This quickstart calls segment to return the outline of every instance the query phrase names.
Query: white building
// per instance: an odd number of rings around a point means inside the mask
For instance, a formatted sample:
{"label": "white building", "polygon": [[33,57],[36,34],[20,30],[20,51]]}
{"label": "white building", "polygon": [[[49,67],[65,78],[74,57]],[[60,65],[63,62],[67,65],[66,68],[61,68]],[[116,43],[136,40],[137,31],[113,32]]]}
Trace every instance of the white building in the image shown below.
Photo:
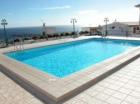
{"label": "white building", "polygon": [[[110,24],[109,23],[107,27],[108,35],[123,36],[136,36],[140,35],[139,32],[139,23],[137,22],[114,22]],[[106,25],[102,26],[102,33],[105,34],[106,30],[106,26],[104,26]]]}
{"label": "white building", "polygon": [[43,23],[43,29],[42,27],[43,34],[51,34],[56,33],[56,28],[54,27],[46,27],[46,25],[47,24]]}
{"label": "white building", "polygon": [[125,24],[129,26],[129,34],[134,35],[138,35],[139,33],[139,22],[123,22],[121,23]]}
{"label": "white building", "polygon": [[82,27],[81,31],[90,31],[90,28],[92,27]]}
{"label": "white building", "polygon": [[[110,35],[114,35],[117,36],[115,35],[119,36],[123,36],[121,35],[125,36],[129,35],[129,26],[126,24],[118,22],[114,22],[112,23],[107,25],[107,34]],[[106,26],[103,26],[102,29],[102,34],[105,34],[106,32]]]}

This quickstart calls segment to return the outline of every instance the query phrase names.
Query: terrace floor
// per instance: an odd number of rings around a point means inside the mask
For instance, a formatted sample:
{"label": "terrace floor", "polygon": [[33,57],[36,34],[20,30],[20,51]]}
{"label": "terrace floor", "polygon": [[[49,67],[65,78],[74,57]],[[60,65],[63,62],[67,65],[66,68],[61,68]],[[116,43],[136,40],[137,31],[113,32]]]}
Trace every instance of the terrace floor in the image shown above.
{"label": "terrace floor", "polygon": [[20,86],[17,84],[12,80],[4,74],[1,72],[0,73],[0,104],[44,104],[44,103],[40,101],[40,100],[36,98],[31,94],[24,89]]}
{"label": "terrace floor", "polygon": [[[140,58],[134,61],[120,70],[109,76],[105,79],[101,81],[95,85],[88,89],[82,92],[78,95],[70,99],[64,103],[62,104],[140,104]],[[31,94],[23,88],[8,77],[0,71],[0,104],[45,104],[33,95]],[[0,50],[0,53],[8,50],[13,49],[13,47],[11,47],[9,48],[4,50]],[[37,44],[39,46],[43,45],[39,43],[36,44],[33,44],[36,48]],[[29,45],[27,46],[24,47],[27,48],[31,46]],[[48,43],[44,43],[44,44],[48,44],[49,42]]]}
{"label": "terrace floor", "polygon": [[63,104],[140,104],[140,58],[136,60],[123,68],[117,72],[115,73],[103,80],[98,83],[80,94],[71,99],[65,103]]}
{"label": "terrace floor", "polygon": [[[63,104],[140,104],[140,58],[139,58],[125,67],[103,80],[98,83],[90,88],[84,91],[78,95],[67,101]],[[44,104],[44,103],[35,97],[17,84],[8,77],[1,72],[0,73],[0,104]]]}

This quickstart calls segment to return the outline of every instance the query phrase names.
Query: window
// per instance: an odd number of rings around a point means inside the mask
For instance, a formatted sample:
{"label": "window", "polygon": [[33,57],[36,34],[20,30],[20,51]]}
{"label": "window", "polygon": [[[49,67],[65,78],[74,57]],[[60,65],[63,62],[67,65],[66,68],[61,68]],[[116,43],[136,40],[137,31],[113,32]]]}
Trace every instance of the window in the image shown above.
{"label": "window", "polygon": [[139,30],[139,27],[137,27],[136,30]]}
{"label": "window", "polygon": [[113,26],[112,25],[112,29],[115,29],[117,27]]}

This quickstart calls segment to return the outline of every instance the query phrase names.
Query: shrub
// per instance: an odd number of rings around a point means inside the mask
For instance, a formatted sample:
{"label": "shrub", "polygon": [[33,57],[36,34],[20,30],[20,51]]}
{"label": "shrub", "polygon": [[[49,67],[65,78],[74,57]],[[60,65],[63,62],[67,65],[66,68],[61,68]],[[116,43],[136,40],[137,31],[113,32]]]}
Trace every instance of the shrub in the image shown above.
{"label": "shrub", "polygon": [[67,36],[71,35],[69,33],[65,33],[66,37]]}
{"label": "shrub", "polygon": [[20,42],[20,38],[19,40],[18,38],[13,41],[15,42]]}
{"label": "shrub", "polygon": [[33,36],[32,38],[33,40],[37,40],[39,38],[37,36]]}

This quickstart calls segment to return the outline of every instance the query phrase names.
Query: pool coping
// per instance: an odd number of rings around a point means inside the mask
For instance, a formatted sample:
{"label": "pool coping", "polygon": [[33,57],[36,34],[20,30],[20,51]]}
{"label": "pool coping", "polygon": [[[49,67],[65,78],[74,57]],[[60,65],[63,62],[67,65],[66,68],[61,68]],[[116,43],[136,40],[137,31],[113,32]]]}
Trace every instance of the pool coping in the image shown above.
{"label": "pool coping", "polygon": [[[106,60],[100,63],[87,68],[86,70],[83,70],[75,73],[67,77],[63,78],[58,78],[48,74],[42,72],[36,69],[24,64],[20,62],[3,55],[3,53],[0,54],[0,70],[1,70],[8,75],[13,79],[17,81],[20,85],[24,87],[28,90],[47,103],[52,104],[60,104],[73,96],[74,96],[84,90],[93,85],[104,78],[116,71],[118,70],[125,65],[129,63],[140,56],[140,47],[136,47],[138,48],[133,49],[121,54]],[[75,40],[70,40],[72,41],[76,41],[81,39],[77,39]],[[67,42],[71,42],[69,41],[65,41],[64,43]],[[8,53],[10,50],[7,51]],[[5,51],[3,51],[3,52],[7,52]]]}

